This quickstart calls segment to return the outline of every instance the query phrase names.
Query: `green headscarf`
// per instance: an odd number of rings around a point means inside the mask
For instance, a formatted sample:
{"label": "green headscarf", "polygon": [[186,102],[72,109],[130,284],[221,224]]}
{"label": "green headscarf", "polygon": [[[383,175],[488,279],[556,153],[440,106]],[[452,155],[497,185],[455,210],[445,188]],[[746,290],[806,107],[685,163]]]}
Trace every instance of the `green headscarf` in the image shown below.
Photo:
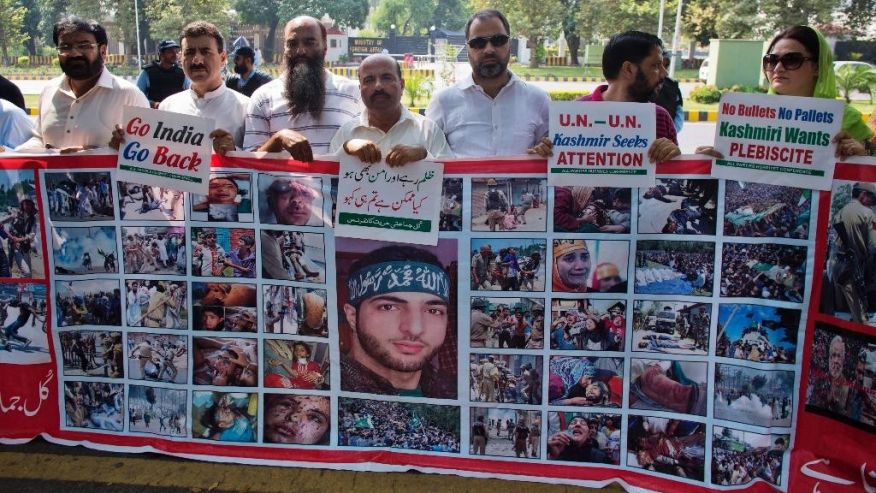
{"label": "green headscarf", "polygon": [[[806,26],[816,34],[819,44],[818,70],[816,83],[813,93],[813,97],[836,99],[838,95],[835,73],[833,67],[832,49],[823,35],[816,29]],[[856,109],[846,103],[841,128],[856,140],[863,141],[868,139],[873,135],[873,131],[864,122],[862,114]],[[774,89],[770,86],[768,93],[775,94]]]}

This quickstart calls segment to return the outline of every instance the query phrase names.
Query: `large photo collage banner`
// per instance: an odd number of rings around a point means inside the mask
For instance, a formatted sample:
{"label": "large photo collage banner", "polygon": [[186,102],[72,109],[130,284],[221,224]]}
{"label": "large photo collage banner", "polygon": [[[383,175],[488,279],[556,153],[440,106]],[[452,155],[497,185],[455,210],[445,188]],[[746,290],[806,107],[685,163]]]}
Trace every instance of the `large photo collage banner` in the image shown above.
{"label": "large photo collage banner", "polygon": [[[548,187],[544,161],[446,163],[438,245],[405,245],[389,241],[334,238],[332,225],[337,198],[337,163],[325,162],[290,172],[283,161],[231,158],[215,163],[206,196],[116,180],[112,158],[100,156],[65,168],[63,158],[50,159],[46,170],[5,170],[0,196],[8,213],[0,233],[5,242],[0,274],[18,281],[0,286],[4,364],[55,363],[59,436],[77,436],[108,445],[153,444],[162,451],[189,444],[227,456],[307,460],[329,449],[341,463],[346,451],[390,450],[406,454],[405,464],[435,464],[440,467],[579,481],[621,477],[631,485],[736,486],[788,490],[795,425],[802,405],[873,431],[872,378],[825,386],[822,375],[854,374],[858,360],[866,375],[875,339],[864,334],[837,334],[868,315],[869,282],[847,264],[861,261],[850,245],[867,230],[833,228],[829,266],[814,264],[819,194],[792,187],[710,179],[709,162],[694,159],[661,164],[655,186],[644,188]],[[802,381],[804,335],[810,304],[839,320],[840,328],[820,323],[815,330],[811,382]],[[838,182],[830,215],[837,214],[870,183]],[[826,273],[819,299],[811,302],[813,279]]]}

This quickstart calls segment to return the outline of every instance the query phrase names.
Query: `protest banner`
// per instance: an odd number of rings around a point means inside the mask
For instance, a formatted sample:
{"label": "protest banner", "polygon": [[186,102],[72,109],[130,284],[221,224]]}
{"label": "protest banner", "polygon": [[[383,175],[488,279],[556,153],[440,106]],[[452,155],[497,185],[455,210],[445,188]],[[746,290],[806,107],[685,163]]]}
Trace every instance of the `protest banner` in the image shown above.
{"label": "protest banner", "polygon": [[335,236],[368,239],[383,239],[390,233],[395,241],[433,245],[437,244],[441,206],[441,191],[443,180],[443,166],[439,163],[421,161],[398,167],[389,166],[385,162],[366,164],[354,157],[343,155],[340,162]]}
{"label": "protest banner", "polygon": [[634,103],[592,102],[585,104],[574,102],[552,102],[550,106],[549,137],[553,145],[553,153],[549,160],[549,176],[548,181],[550,185],[578,185],[635,187],[652,185],[654,180],[654,164],[649,162],[648,149],[656,138],[655,105]]}
{"label": "protest banner", "polygon": [[727,93],[721,97],[715,136],[715,149],[723,155],[723,159],[716,159],[713,175],[720,178],[730,178],[763,183],[782,184],[792,180],[801,187],[822,190],[830,189],[834,170],[836,145],[832,139],[839,131],[843,116],[843,105],[842,101],[817,98]]}
{"label": "protest banner", "polygon": [[180,191],[206,194],[213,140],[209,136],[215,127],[215,120],[146,108],[125,107],[123,114],[123,128],[125,139],[119,149],[117,170],[119,179],[131,182],[161,186]]}
{"label": "protest banner", "polygon": [[[0,308],[6,316],[0,360],[0,443],[18,443],[40,434],[49,440],[121,451],[154,451],[213,461],[394,471],[417,470],[598,487],[614,480],[631,489],[666,491],[866,491],[874,482],[873,430],[876,417],[872,299],[858,287],[876,284],[869,262],[857,275],[846,275],[858,261],[839,230],[856,231],[850,209],[871,218],[876,197],[876,160],[838,163],[833,192],[711,178],[711,161],[688,157],[656,165],[656,182],[651,187],[546,187],[546,161],[445,161],[438,245],[401,244],[391,234],[377,240],[337,238],[328,223],[337,202],[337,162],[300,163],[245,156],[212,160],[212,175],[249,199],[253,212],[217,222],[185,194],[119,181],[115,156],[0,157],[0,167],[21,196],[4,198],[16,217],[36,214],[29,233],[40,239],[42,278],[20,250],[13,250],[13,279],[0,290]],[[487,223],[490,191],[500,192],[515,221]],[[69,188],[82,191],[82,201],[70,200]]]}

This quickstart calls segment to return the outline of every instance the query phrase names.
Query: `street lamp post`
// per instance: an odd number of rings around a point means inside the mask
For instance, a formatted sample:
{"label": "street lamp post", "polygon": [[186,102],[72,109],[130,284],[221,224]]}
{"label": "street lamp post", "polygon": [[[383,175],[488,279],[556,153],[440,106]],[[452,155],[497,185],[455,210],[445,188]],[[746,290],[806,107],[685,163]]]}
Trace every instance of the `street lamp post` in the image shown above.
{"label": "street lamp post", "polygon": [[683,0],[679,0],[677,8],[674,32],[672,42],[672,55],[669,71],[669,77],[674,79],[674,75],[676,66],[676,59],[678,56],[678,45],[680,41],[680,28],[683,4]]}
{"label": "street lamp post", "polygon": [[135,16],[135,22],[137,42],[136,44],[137,48],[137,57],[138,69],[142,69],[142,61],[140,45],[140,36],[139,21],[138,4],[138,0],[134,0]]}

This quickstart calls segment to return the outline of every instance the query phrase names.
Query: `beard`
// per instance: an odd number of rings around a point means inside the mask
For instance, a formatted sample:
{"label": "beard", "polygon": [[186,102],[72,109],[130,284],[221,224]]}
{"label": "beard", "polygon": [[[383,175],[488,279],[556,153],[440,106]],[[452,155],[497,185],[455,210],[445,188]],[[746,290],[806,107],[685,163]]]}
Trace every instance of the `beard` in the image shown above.
{"label": "beard", "polygon": [[648,102],[655,96],[660,85],[659,83],[653,87],[649,86],[647,79],[640,68],[637,72],[635,80],[632,85],[628,89],[628,95],[632,101],[641,103]]}
{"label": "beard", "polygon": [[284,96],[288,103],[292,115],[296,116],[308,112],[315,118],[320,115],[325,103],[325,85],[322,78],[324,61],[324,55],[313,58],[300,57],[294,58],[287,58],[287,63]]}
{"label": "beard", "polygon": [[59,60],[60,68],[69,78],[77,81],[90,79],[100,74],[104,65],[104,59],[98,54],[97,58],[91,62],[83,56],[79,56],[73,59]]}
{"label": "beard", "polygon": [[247,68],[244,64],[239,65],[235,64],[233,70],[234,73],[239,74],[243,74],[247,72]]}
{"label": "beard", "polygon": [[440,349],[440,345],[436,347],[427,347],[419,360],[407,362],[396,358],[387,350],[380,345],[380,340],[373,335],[362,330],[361,322],[357,311],[357,326],[359,329],[355,331],[360,345],[365,352],[385,367],[395,371],[406,372],[412,372],[421,370],[427,366],[432,358]]}
{"label": "beard", "polygon": [[507,71],[508,60],[502,60],[497,57],[488,61],[492,62],[488,64],[487,61],[483,60],[477,63],[475,67],[475,71],[478,75],[480,77],[484,79],[493,79],[501,76]]}

